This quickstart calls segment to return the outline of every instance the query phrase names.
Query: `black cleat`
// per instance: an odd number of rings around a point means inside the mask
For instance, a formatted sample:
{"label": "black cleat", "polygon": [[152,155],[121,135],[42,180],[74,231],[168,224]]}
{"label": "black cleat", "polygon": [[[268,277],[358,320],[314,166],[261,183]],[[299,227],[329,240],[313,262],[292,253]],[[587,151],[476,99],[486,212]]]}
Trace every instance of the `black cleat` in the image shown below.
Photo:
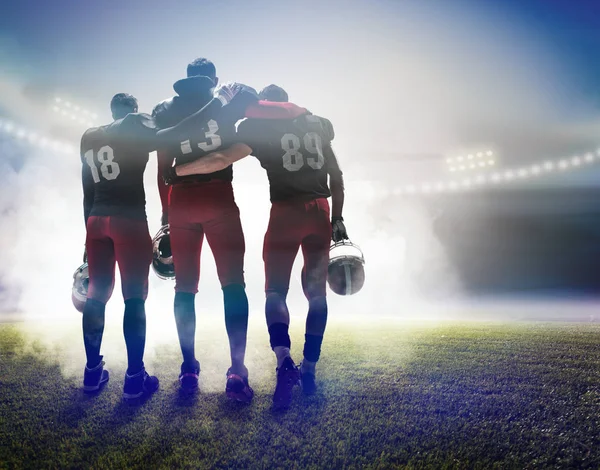
{"label": "black cleat", "polygon": [[184,362],[181,366],[181,372],[179,376],[180,386],[182,391],[186,393],[194,393],[198,388],[199,375],[200,371],[200,364],[196,359],[194,364],[189,365]]}
{"label": "black cleat", "polygon": [[300,371],[289,356],[283,362],[282,366],[277,369],[277,383],[273,398],[274,407],[278,409],[288,409],[291,403],[293,387],[299,383],[300,377]]}
{"label": "black cleat", "polygon": [[230,368],[227,373],[226,392],[227,397],[232,400],[244,403],[250,403],[254,395],[253,389],[249,386],[247,374],[242,376],[231,372]]}
{"label": "black cleat", "polygon": [[157,377],[149,375],[143,366],[141,371],[131,376],[126,373],[125,378],[123,392],[123,398],[126,400],[133,400],[138,399],[144,396],[149,396],[158,390],[159,386],[159,381]]}
{"label": "black cleat", "polygon": [[100,361],[98,365],[91,369],[86,366],[84,370],[83,391],[87,393],[93,393],[98,391],[107,383],[109,379],[109,375],[108,371],[104,369],[105,362],[103,361],[101,355]]}
{"label": "black cleat", "polygon": [[315,395],[317,388],[315,380],[315,375],[306,371],[305,373],[301,373],[301,382],[302,390],[305,395]]}

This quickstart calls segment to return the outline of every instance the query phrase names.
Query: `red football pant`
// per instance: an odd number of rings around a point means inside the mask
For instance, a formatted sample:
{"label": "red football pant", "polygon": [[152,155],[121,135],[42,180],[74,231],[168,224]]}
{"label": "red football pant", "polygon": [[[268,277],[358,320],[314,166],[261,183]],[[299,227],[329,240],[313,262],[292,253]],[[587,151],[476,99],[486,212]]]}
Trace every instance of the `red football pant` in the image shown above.
{"label": "red football pant", "polygon": [[119,266],[124,300],[135,299],[141,299],[146,300],[148,293],[148,283],[149,267],[152,261],[152,242],[146,221],[114,216],[89,216],[87,224],[86,248],[87,252],[89,275],[88,298],[105,303],[110,299],[113,291],[115,279],[115,261]]}
{"label": "red football pant", "polygon": [[264,239],[263,254],[266,282],[265,289],[266,293],[279,293],[285,297],[288,291],[292,267],[299,248],[303,248],[304,266],[302,273],[302,284],[305,295],[309,300],[315,297],[326,295],[326,286],[331,234],[330,211],[327,199],[320,198],[306,202],[276,202],[272,204],[268,228]]}
{"label": "red football pant", "polygon": [[200,258],[203,241],[205,235],[214,256],[219,278],[222,288],[235,283],[244,286],[244,276],[243,269],[245,249],[245,242],[240,219],[238,207],[235,202],[231,183],[220,180],[213,180],[208,182],[176,184],[172,188],[169,199],[169,219],[171,247],[176,277],[175,292],[197,293],[200,274]]}

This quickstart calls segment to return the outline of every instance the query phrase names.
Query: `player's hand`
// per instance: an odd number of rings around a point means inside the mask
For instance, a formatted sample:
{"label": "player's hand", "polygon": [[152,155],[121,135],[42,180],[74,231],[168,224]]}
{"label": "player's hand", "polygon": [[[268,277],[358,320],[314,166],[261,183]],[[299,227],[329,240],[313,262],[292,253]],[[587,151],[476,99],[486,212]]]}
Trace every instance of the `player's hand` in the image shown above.
{"label": "player's hand", "polygon": [[236,95],[242,90],[242,85],[236,82],[230,82],[219,85],[215,90],[213,96],[221,101],[224,106],[231,102]]}
{"label": "player's hand", "polygon": [[164,171],[162,175],[164,181],[166,185],[172,185],[175,180],[177,177],[175,166],[173,166],[168,168]]}
{"label": "player's hand", "polygon": [[342,217],[332,217],[332,239],[335,243],[339,242],[343,240],[348,240],[349,238]]}

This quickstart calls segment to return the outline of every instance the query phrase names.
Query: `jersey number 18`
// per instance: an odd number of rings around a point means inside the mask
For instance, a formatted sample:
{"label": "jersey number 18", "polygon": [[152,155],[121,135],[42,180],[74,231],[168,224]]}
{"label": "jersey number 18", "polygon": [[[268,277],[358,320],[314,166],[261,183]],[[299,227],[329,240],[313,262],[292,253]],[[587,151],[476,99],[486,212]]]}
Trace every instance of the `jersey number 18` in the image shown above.
{"label": "jersey number 18", "polygon": [[[105,180],[114,180],[120,175],[120,168],[118,164],[114,159],[114,154],[113,149],[109,146],[103,146],[98,150],[97,159],[100,164],[100,172]],[[84,155],[86,161],[91,170],[92,177],[95,183],[99,183],[101,181],[99,173],[94,160],[94,153],[93,149],[89,149]]]}

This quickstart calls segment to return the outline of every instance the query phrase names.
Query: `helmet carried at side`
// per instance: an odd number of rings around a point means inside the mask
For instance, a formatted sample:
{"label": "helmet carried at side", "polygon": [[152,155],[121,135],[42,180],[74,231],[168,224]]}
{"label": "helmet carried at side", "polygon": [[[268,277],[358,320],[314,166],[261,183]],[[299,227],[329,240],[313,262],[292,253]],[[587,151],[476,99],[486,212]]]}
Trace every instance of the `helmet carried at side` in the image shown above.
{"label": "helmet carried at side", "polygon": [[88,264],[86,262],[77,268],[73,275],[72,300],[73,304],[78,311],[83,313],[83,310],[87,299],[89,280]]}
{"label": "helmet carried at side", "polygon": [[343,240],[333,244],[330,249],[330,258],[328,268],[328,285],[333,292],[339,295],[352,295],[360,291],[364,285],[365,277],[364,265],[365,263],[364,256],[360,248],[349,240]]}
{"label": "helmet carried at side", "polygon": [[155,273],[158,277],[164,280],[171,280],[175,279],[175,273],[172,254],[171,250],[169,225],[163,225],[153,239],[153,257],[152,266]]}

